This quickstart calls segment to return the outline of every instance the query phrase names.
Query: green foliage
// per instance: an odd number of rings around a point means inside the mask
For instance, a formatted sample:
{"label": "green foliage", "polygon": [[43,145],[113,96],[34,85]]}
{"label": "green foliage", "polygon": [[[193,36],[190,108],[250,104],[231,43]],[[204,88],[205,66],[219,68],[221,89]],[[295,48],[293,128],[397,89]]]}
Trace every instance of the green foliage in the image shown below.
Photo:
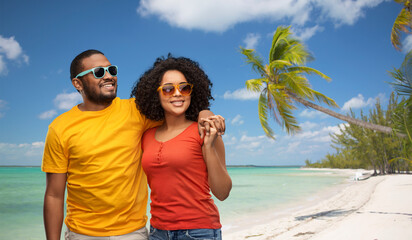
{"label": "green foliage", "polygon": [[259,74],[259,78],[253,79],[246,81],[246,86],[249,91],[257,92],[261,93],[258,104],[259,118],[261,125],[267,136],[274,139],[274,133],[269,124],[269,116],[273,118],[285,130],[290,134],[298,132],[300,128],[296,118],[293,113],[297,106],[296,98],[303,99],[310,101],[316,101],[325,103],[330,106],[338,107],[334,100],[312,89],[310,84],[305,75],[317,75],[329,81],[330,78],[318,70],[305,66],[306,62],[314,59],[301,41],[293,37],[289,27],[279,26],[274,34],[271,48],[269,54],[269,63],[265,65],[261,57],[252,49],[246,49],[240,46],[240,51],[245,57],[246,63],[250,64],[255,72]]}
{"label": "green foliage", "polygon": [[393,122],[394,126],[394,131],[405,134],[408,138],[412,145],[412,49],[406,56],[400,68],[398,69],[394,68],[392,72],[388,72],[393,78],[395,82],[389,83],[394,86],[394,88],[397,94],[404,97],[397,107],[394,110]]}
{"label": "green foliage", "polygon": [[400,39],[401,32],[407,33],[411,33],[412,29],[412,1],[408,0],[394,0],[395,2],[400,4],[404,6],[403,7],[401,11],[396,18],[392,28],[391,35],[391,40],[392,44],[397,50],[401,50],[402,45]]}
{"label": "green foliage", "polygon": [[394,68],[392,72],[390,71],[389,73],[392,77],[394,79],[394,83],[390,83],[393,87],[394,85],[395,90],[399,95],[403,95],[410,98],[412,95],[412,49],[405,57],[404,61],[399,69]]}
{"label": "green foliage", "polygon": [[[314,163],[306,162],[306,166],[311,167],[346,168],[355,168],[374,169],[375,173],[383,174],[404,171],[408,171],[412,170],[412,145],[407,138],[400,138],[394,134],[392,135],[385,134],[357,126],[349,123],[343,127],[340,127],[341,133],[331,135],[332,139],[332,146],[337,152],[333,154],[328,154],[319,162]],[[378,101],[373,109],[366,116],[362,111],[360,118],[365,121],[385,126],[395,126],[398,109],[402,108],[403,101],[399,101],[395,93],[392,93],[386,110],[382,109],[380,102]],[[355,117],[355,113],[351,112],[351,117]]]}

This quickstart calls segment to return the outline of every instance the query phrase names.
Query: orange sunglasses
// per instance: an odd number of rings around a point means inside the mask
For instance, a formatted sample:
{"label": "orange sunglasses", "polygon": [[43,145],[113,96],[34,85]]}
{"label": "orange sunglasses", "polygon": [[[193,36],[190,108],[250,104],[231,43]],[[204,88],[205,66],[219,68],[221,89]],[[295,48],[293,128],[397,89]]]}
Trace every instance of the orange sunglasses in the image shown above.
{"label": "orange sunglasses", "polygon": [[161,91],[164,96],[168,97],[172,96],[175,92],[177,90],[179,91],[182,96],[190,96],[193,89],[193,84],[189,83],[182,83],[174,85],[172,84],[166,84],[158,87],[157,91]]}

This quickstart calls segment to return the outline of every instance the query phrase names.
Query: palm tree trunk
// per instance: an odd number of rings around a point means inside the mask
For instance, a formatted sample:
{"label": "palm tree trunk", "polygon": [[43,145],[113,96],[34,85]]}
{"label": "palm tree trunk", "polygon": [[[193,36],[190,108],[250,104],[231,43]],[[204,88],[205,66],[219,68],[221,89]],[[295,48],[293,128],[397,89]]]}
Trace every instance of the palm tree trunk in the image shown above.
{"label": "palm tree trunk", "polygon": [[[306,106],[322,112],[331,116],[347,122],[353,124],[357,125],[361,127],[369,129],[388,134],[392,134],[393,132],[391,127],[383,126],[367,122],[347,116],[336,112],[318,105],[301,98],[298,97],[292,93],[288,92],[288,94],[291,98],[300,103]],[[406,135],[398,133],[394,133],[397,135],[401,137],[406,137]]]}

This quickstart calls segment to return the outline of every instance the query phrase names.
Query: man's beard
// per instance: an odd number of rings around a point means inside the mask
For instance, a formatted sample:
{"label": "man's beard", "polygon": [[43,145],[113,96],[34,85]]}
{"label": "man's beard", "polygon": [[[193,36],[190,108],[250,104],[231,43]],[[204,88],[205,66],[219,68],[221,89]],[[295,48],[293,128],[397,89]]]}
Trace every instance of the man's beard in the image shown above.
{"label": "man's beard", "polygon": [[112,102],[116,97],[117,93],[117,85],[115,91],[113,94],[104,95],[102,94],[97,94],[97,92],[93,91],[89,86],[86,81],[82,81],[83,85],[83,89],[84,93],[88,99],[89,100],[97,104],[108,104]]}

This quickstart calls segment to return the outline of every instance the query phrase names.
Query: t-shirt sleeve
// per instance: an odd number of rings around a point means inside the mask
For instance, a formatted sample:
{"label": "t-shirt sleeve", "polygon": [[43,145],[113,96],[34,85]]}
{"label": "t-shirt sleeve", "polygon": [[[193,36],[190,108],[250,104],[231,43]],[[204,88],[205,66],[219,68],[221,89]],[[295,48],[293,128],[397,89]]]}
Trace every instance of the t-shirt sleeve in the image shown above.
{"label": "t-shirt sleeve", "polygon": [[145,130],[159,126],[164,122],[162,121],[154,121],[147,118],[143,115],[142,116],[143,120],[144,118],[144,130]]}
{"label": "t-shirt sleeve", "polygon": [[129,100],[138,116],[138,118],[142,121],[143,125],[143,131],[145,131],[151,128],[153,128],[159,126],[164,122],[162,121],[154,121],[147,118],[136,108],[135,99],[136,98],[134,98],[129,99]]}
{"label": "t-shirt sleeve", "polygon": [[43,172],[56,173],[66,173],[68,168],[68,158],[64,153],[64,149],[62,145],[59,137],[56,132],[53,128],[49,127],[46,139],[42,162],[42,166],[41,167]]}

